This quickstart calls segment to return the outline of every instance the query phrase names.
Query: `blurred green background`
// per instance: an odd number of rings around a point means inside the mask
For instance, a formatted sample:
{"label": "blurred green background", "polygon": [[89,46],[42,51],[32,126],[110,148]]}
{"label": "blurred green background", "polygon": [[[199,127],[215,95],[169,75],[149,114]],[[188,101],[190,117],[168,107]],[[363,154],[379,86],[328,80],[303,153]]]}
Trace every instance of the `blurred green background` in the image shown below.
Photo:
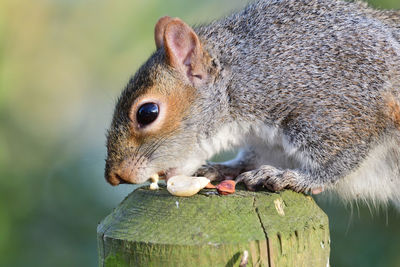
{"label": "blurred green background", "polygon": [[[97,266],[96,226],[133,188],[128,185],[110,187],[103,178],[105,151],[105,132],[111,120],[113,106],[117,97],[129,78],[154,50],[153,37],[153,27],[158,18],[164,15],[179,16],[190,24],[209,21],[245,5],[244,1],[221,0],[215,1],[174,0],[170,1],[152,0],[115,1],[95,0],[38,0],[34,1],[0,0],[0,266]],[[342,206],[337,198],[329,201],[323,196],[318,198],[321,206],[329,214],[332,236],[332,266],[400,266],[400,215],[391,209],[370,212],[366,206]],[[400,0],[375,0],[371,4],[383,8],[400,8]]]}

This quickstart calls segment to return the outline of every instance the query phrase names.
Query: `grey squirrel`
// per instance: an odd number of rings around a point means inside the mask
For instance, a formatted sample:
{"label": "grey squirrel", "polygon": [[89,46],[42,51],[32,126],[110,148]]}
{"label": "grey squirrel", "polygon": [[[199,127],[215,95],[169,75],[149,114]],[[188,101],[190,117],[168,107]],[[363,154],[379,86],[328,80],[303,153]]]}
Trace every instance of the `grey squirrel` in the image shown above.
{"label": "grey squirrel", "polygon": [[[213,180],[234,178],[252,190],[261,187],[274,191],[285,189],[316,194],[328,189],[334,189],[345,198],[366,199],[376,201],[400,203],[400,11],[380,11],[369,8],[366,3],[334,0],[259,0],[248,5],[243,10],[209,24],[192,28],[178,18],[162,17],[155,26],[156,51],[131,79],[117,102],[107,138],[107,154],[105,176],[110,184],[131,183],[143,183],[154,173],[162,174],[167,178],[175,174],[204,175]],[[233,147],[241,147],[240,151],[235,159],[225,163],[206,163],[214,154]]]}

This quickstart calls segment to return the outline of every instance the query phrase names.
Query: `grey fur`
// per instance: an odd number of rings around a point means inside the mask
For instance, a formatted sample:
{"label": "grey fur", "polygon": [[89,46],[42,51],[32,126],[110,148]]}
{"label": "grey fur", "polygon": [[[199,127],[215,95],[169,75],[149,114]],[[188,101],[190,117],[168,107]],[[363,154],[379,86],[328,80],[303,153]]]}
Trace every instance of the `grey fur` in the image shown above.
{"label": "grey fur", "polygon": [[[391,145],[387,150],[396,150],[391,155],[398,155],[400,150],[399,127],[388,113],[388,94],[397,104],[400,87],[400,11],[377,11],[360,2],[348,2],[333,0],[261,0],[250,4],[244,10],[212,23],[194,28],[205,50],[211,56],[213,65],[209,67],[209,81],[197,89],[199,93],[190,113],[181,126],[185,135],[172,135],[155,153],[159,155],[173,155],[170,164],[185,164],[188,157],[198,157],[201,162],[223,149],[233,146],[242,146],[254,156],[242,153],[248,164],[244,167],[245,160],[237,159],[242,173],[236,180],[245,182],[248,186],[263,185],[272,190],[290,188],[296,191],[305,191],[334,188],[358,169],[374,149],[387,139],[396,140],[395,146]],[[113,151],[122,150],[113,144],[123,121],[120,111],[134,99],[141,81],[138,77],[155,75],[151,71],[175,77],[173,71],[163,65],[164,53],[160,48],[137,74],[123,94],[117,107],[108,142]],[[386,197],[369,195],[383,201],[400,201],[400,192],[399,188],[396,195],[387,193]],[[220,133],[223,128],[237,130],[236,135],[224,138]],[[395,175],[400,172],[400,161],[393,159],[390,167]],[[205,166],[196,173],[218,177],[209,170],[218,168]],[[364,192],[354,187],[348,197],[359,198]],[[400,176],[382,182],[392,181],[392,186],[400,186]],[[238,166],[231,163],[219,167],[231,166],[238,174]],[[274,162],[274,156],[285,158],[279,162]],[[190,148],[190,152],[182,154],[182,148]],[[109,155],[108,162],[114,162]],[[376,176],[378,187],[380,177]],[[345,184],[351,187],[353,183],[349,182]]]}

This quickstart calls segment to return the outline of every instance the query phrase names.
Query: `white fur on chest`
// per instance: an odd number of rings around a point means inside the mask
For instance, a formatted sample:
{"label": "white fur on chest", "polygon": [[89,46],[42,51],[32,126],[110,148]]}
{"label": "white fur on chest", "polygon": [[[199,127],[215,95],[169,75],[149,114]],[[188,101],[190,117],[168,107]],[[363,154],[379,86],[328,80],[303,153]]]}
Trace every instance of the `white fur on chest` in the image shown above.
{"label": "white fur on chest", "polygon": [[261,122],[257,123],[235,122],[224,125],[211,139],[204,140],[200,142],[200,147],[208,159],[214,155],[224,150],[232,149],[237,147],[250,146],[255,150],[258,156],[256,165],[271,165],[275,167],[286,168],[300,168],[305,169],[313,167],[314,163],[310,160],[308,156],[291,143],[278,127],[267,125]]}
{"label": "white fur on chest", "polygon": [[244,141],[245,136],[249,132],[250,126],[248,123],[233,122],[225,125],[221,127],[219,131],[211,138],[200,142],[200,146],[201,150],[205,153],[207,158],[211,158],[214,155],[224,150],[229,150],[241,145]]}
{"label": "white fur on chest", "polygon": [[252,146],[255,147],[260,158],[258,166],[264,164],[282,168],[297,168],[306,169],[314,167],[315,165],[307,155],[291,142],[287,136],[282,133],[282,130],[275,126],[263,125],[261,124],[253,129],[253,135],[249,138]]}

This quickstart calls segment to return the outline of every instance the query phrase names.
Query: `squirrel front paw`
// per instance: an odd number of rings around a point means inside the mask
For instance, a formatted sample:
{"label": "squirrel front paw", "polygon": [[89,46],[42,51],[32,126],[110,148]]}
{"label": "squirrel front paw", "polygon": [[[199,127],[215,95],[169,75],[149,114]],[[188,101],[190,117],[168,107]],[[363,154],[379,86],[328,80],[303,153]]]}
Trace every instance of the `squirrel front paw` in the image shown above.
{"label": "squirrel front paw", "polygon": [[284,189],[290,189],[296,192],[305,192],[310,189],[306,186],[302,185],[299,181],[300,175],[296,171],[292,170],[281,170],[271,166],[265,165],[258,169],[242,173],[236,178],[236,182],[238,183],[242,182],[246,185],[247,189],[253,191],[260,188],[264,187],[273,192],[280,191]]}
{"label": "squirrel front paw", "polygon": [[208,163],[206,164],[201,166],[194,174],[194,176],[202,176],[206,177],[212,181],[232,180],[233,179],[239,175],[241,171],[241,169],[230,166],[224,164],[212,163]]}

